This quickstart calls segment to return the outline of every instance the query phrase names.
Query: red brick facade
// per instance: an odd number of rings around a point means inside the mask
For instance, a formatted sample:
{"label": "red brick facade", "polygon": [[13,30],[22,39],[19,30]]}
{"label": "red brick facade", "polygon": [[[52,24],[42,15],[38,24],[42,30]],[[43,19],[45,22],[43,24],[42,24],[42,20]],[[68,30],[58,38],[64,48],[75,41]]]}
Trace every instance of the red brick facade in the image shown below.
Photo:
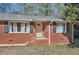
{"label": "red brick facade", "polygon": [[[33,31],[32,33],[4,33],[4,22],[2,21],[0,21],[0,44],[26,44],[39,45],[48,45],[49,43],[49,22],[43,22],[43,35],[47,38],[43,39],[38,39],[34,38],[35,32],[35,22],[31,22],[31,26],[32,24],[34,26]],[[54,33],[52,30],[52,28],[50,28],[51,32],[50,33],[50,43],[51,45],[55,45],[56,43],[56,45],[61,44],[68,44],[69,43],[68,34],[67,36],[65,32],[65,34],[59,33]]]}

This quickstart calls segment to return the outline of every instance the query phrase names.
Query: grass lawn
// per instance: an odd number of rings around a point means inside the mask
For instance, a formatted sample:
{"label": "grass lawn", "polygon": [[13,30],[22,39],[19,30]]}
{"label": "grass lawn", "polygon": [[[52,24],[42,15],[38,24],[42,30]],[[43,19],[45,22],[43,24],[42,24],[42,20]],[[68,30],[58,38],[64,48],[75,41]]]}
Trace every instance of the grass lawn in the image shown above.
{"label": "grass lawn", "polygon": [[16,46],[4,47],[0,47],[0,54],[3,55],[23,55],[21,54],[26,55],[78,55],[79,53],[79,48],[71,48],[66,45],[59,45],[55,46]]}

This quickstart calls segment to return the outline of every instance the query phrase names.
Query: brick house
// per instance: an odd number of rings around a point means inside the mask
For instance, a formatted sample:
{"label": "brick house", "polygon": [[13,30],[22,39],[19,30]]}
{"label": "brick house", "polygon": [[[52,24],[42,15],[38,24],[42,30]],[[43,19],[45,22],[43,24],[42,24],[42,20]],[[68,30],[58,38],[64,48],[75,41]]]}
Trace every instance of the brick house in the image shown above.
{"label": "brick house", "polygon": [[40,16],[32,16],[20,15],[14,14],[0,13],[0,46],[8,46],[25,45],[29,44],[36,45],[54,45],[65,44],[69,44],[69,39],[68,35],[67,31],[68,33],[67,27],[68,29],[68,23],[66,23],[63,19],[55,18],[48,16],[44,17]]}

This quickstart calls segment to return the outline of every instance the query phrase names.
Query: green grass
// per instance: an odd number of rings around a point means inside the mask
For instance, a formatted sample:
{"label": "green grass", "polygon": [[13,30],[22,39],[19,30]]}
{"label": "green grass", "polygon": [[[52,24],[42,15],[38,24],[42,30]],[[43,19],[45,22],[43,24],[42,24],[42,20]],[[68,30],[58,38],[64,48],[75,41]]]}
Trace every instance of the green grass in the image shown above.
{"label": "green grass", "polygon": [[0,47],[0,54],[3,55],[1,54],[6,55],[78,55],[79,53],[79,48],[71,48],[66,45],[57,45],[55,46],[17,46],[11,47],[13,46],[9,47]]}

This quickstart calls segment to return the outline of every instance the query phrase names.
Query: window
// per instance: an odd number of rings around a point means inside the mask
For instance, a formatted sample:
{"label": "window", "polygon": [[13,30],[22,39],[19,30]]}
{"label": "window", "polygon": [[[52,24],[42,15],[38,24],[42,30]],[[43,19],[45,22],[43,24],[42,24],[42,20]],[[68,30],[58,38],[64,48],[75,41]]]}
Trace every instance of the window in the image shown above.
{"label": "window", "polygon": [[60,33],[65,33],[66,32],[66,28],[65,25],[67,24],[63,23],[55,23],[57,24],[53,24],[53,32]]}
{"label": "window", "polygon": [[56,32],[59,33],[63,33],[64,31],[64,24],[59,23],[59,24],[56,25]]}
{"label": "window", "polygon": [[15,22],[13,22],[13,32],[17,32],[17,23]]}
{"label": "window", "polygon": [[23,22],[9,22],[8,27],[9,25],[9,32],[12,33],[12,32],[15,33],[19,32],[17,33],[22,32],[24,33],[25,32],[29,33],[30,31],[30,24],[28,22],[24,23],[26,22],[21,23]]}
{"label": "window", "polygon": [[21,32],[21,23],[17,23],[17,32]]}
{"label": "window", "polygon": [[30,27],[29,23],[25,23],[25,32],[30,32]]}
{"label": "window", "polygon": [[9,25],[9,32],[13,32],[13,22],[11,22],[7,25]]}
{"label": "window", "polygon": [[21,23],[21,32],[25,32],[25,23]]}
{"label": "window", "polygon": [[5,33],[8,33],[9,31],[8,25],[8,21],[4,21],[4,29]]}

